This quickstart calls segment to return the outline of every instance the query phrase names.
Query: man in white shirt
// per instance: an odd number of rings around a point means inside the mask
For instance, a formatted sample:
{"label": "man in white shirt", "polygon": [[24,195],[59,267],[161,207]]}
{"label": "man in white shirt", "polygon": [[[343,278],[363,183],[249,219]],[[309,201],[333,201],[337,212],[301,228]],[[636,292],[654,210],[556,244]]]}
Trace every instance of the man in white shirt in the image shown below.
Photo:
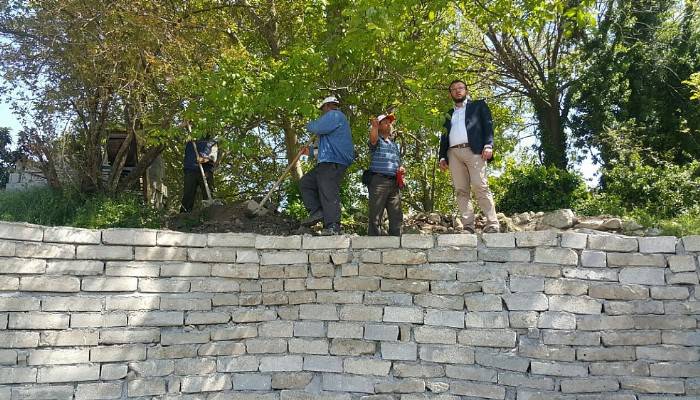
{"label": "man in white shirt", "polygon": [[461,80],[454,80],[449,86],[450,96],[454,102],[454,108],[447,113],[444,125],[445,131],[441,136],[439,153],[440,159],[440,167],[443,172],[449,168],[451,174],[464,231],[468,233],[473,233],[475,216],[470,197],[472,189],[487,221],[483,229],[483,233],[494,233],[499,232],[499,223],[496,214],[493,197],[488,186],[486,171],[487,161],[493,157],[493,121],[489,107],[484,100],[471,101],[466,84]]}

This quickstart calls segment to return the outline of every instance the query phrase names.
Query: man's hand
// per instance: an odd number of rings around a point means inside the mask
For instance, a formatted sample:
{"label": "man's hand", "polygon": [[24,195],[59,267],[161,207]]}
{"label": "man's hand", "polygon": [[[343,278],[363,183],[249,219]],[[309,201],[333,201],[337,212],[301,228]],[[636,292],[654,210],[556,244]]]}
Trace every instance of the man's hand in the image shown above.
{"label": "man's hand", "polygon": [[305,155],[308,156],[309,154],[309,147],[307,146],[303,147],[302,147],[301,151],[301,155]]}
{"label": "man's hand", "polygon": [[372,117],[370,121],[371,127],[374,128],[378,128],[379,124],[379,123],[376,117]]}
{"label": "man's hand", "polygon": [[209,162],[209,158],[207,158],[199,156],[197,159],[197,161],[199,164],[203,164]]}
{"label": "man's hand", "polygon": [[448,168],[448,164],[446,160],[445,159],[441,159],[439,163],[440,170],[443,172],[445,172]]}
{"label": "man's hand", "polygon": [[488,160],[492,158],[493,156],[493,149],[489,147],[485,147],[482,151],[482,159],[484,160]]}
{"label": "man's hand", "polygon": [[399,168],[398,166],[397,172],[404,173],[405,173],[405,169],[404,166],[400,166]]}

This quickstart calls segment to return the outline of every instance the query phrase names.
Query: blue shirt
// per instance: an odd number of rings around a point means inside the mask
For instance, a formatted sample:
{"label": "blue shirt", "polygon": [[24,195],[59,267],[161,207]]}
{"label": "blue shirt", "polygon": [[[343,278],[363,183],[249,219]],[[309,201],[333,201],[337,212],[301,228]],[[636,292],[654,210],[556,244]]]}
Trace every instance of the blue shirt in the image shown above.
{"label": "blue shirt", "polygon": [[[213,169],[214,163],[216,159],[218,150],[217,143],[213,140],[196,140],[197,151],[201,157],[210,158],[212,162],[203,163],[202,166],[206,172]],[[185,146],[185,150],[183,164],[184,170],[199,171],[199,167],[196,158],[192,142],[187,142]]]}
{"label": "blue shirt", "polygon": [[397,144],[388,139],[383,139],[380,134],[376,145],[368,144],[371,152],[371,161],[369,169],[373,172],[381,174],[395,176],[397,169],[401,166],[400,152]]}
{"label": "blue shirt", "polygon": [[318,153],[318,162],[327,162],[340,164],[348,166],[354,161],[354,147],[352,141],[351,131],[346,117],[340,110],[330,110],[317,119],[308,123],[306,128],[310,132],[319,136]]}

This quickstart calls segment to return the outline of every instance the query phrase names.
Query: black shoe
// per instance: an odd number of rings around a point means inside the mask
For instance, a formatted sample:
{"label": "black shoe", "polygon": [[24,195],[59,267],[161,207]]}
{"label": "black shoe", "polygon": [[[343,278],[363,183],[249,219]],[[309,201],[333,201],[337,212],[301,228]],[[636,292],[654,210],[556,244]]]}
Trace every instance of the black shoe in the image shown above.
{"label": "black shoe", "polygon": [[475,232],[474,228],[466,226],[468,227],[462,227],[461,232],[463,234],[474,234]]}
{"label": "black shoe", "polygon": [[500,232],[499,225],[497,224],[490,224],[492,225],[488,225],[483,228],[483,233],[498,233]]}
{"label": "black shoe", "polygon": [[323,214],[321,209],[319,209],[312,213],[306,218],[300,222],[300,225],[308,227],[312,226],[323,220]]}
{"label": "black shoe", "polygon": [[330,224],[322,230],[319,234],[321,236],[327,236],[340,235],[342,234],[340,225],[336,223],[331,223],[333,224]]}

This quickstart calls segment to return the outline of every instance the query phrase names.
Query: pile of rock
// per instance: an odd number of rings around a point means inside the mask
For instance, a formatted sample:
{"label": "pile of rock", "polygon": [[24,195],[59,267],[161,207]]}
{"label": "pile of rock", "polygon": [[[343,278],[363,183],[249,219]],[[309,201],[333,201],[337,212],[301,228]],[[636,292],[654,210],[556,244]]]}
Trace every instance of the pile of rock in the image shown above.
{"label": "pile of rock", "polygon": [[[633,235],[651,235],[655,232],[646,229],[634,221],[615,217],[605,216],[590,217],[586,216],[577,216],[571,209],[562,209],[549,212],[525,212],[509,216],[499,213],[498,217],[502,232],[532,231],[554,229],[566,230],[571,229],[579,229],[613,232],[622,232]],[[418,213],[405,216],[404,233],[452,233],[462,229],[461,220],[456,216],[437,213]],[[486,221],[479,215],[476,220],[477,230],[481,229]]]}

